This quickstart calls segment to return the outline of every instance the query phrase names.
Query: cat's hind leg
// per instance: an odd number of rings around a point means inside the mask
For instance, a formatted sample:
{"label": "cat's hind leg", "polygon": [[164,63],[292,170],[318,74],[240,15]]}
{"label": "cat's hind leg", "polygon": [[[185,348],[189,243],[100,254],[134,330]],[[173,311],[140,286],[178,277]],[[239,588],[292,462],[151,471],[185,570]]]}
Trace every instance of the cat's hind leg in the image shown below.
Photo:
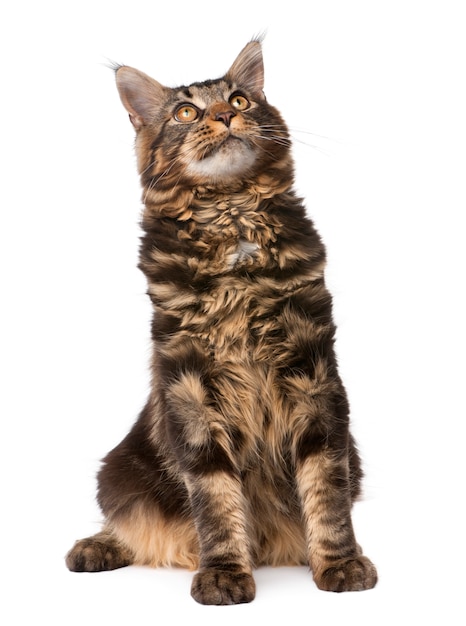
{"label": "cat's hind leg", "polygon": [[111,570],[131,565],[134,561],[134,556],[131,551],[118,540],[109,529],[105,529],[95,535],[88,538],[78,540],[66,556],[66,565],[71,571],[78,572],[93,572]]}

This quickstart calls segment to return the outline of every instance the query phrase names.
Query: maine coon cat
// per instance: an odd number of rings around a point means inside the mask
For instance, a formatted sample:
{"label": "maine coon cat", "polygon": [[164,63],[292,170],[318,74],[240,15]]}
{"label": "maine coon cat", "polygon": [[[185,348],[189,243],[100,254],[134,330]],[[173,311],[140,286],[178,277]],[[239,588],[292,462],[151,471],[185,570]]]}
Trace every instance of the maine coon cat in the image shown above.
{"label": "maine coon cat", "polygon": [[106,456],[98,476],[98,500],[105,519],[101,533],[76,542],[65,559],[70,570],[78,571],[110,570],[132,564],[179,566],[197,570],[192,583],[192,597],[203,604],[232,604],[252,601],[256,592],[252,569],[260,565],[309,564],[318,588],[333,591],[365,590],[376,585],[377,571],[355,541],[350,509],[359,492],[362,474],[358,454],[349,429],[349,406],[335,358],[331,297],[324,282],[325,249],[293,188],[293,167],[288,130],[279,112],[267,102],[263,92],[264,73],[260,41],[254,40],[243,49],[223,78],[170,89],[127,65],[116,68],[117,89],[136,132],[136,149],[144,202],[140,267],[146,276],[154,313],[152,328],[153,346],[151,396],[126,438]]}

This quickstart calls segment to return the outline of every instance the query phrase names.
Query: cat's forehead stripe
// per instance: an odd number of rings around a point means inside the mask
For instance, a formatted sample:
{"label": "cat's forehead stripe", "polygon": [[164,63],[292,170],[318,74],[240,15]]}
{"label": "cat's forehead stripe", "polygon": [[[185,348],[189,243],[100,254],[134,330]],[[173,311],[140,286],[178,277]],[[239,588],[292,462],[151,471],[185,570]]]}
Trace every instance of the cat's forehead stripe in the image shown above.
{"label": "cat's forehead stripe", "polygon": [[220,99],[228,99],[231,91],[231,85],[222,80],[216,84],[210,83],[209,85],[195,84],[180,89],[177,94],[180,100],[190,100],[193,104],[202,109]]}

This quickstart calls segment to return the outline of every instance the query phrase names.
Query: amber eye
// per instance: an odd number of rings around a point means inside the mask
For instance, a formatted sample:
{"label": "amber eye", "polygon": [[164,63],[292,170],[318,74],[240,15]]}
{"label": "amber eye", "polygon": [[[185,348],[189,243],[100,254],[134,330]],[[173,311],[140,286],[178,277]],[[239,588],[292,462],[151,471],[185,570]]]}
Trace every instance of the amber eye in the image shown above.
{"label": "amber eye", "polygon": [[244,111],[250,107],[250,103],[247,99],[247,98],[240,94],[234,94],[229,98],[229,103],[236,109],[240,111]]}
{"label": "amber eye", "polygon": [[177,108],[175,112],[174,117],[178,122],[187,123],[192,122],[196,120],[199,114],[197,108],[189,104],[183,104]]}

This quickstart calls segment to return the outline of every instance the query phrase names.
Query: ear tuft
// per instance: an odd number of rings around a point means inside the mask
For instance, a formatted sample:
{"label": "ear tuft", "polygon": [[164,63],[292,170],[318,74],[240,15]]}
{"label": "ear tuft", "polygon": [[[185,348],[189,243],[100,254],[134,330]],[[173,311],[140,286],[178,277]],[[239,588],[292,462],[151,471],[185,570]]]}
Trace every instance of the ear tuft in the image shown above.
{"label": "ear tuft", "polygon": [[150,77],[142,72],[128,66],[120,65],[115,65],[116,83],[122,103],[128,112],[132,123],[136,130],[150,123],[156,112],[163,104],[165,100],[166,88]]}
{"label": "ear tuft", "polygon": [[264,77],[264,69],[261,44],[261,39],[257,38],[247,44],[240,53],[224,77],[238,84],[243,86],[254,94],[263,97]]}

